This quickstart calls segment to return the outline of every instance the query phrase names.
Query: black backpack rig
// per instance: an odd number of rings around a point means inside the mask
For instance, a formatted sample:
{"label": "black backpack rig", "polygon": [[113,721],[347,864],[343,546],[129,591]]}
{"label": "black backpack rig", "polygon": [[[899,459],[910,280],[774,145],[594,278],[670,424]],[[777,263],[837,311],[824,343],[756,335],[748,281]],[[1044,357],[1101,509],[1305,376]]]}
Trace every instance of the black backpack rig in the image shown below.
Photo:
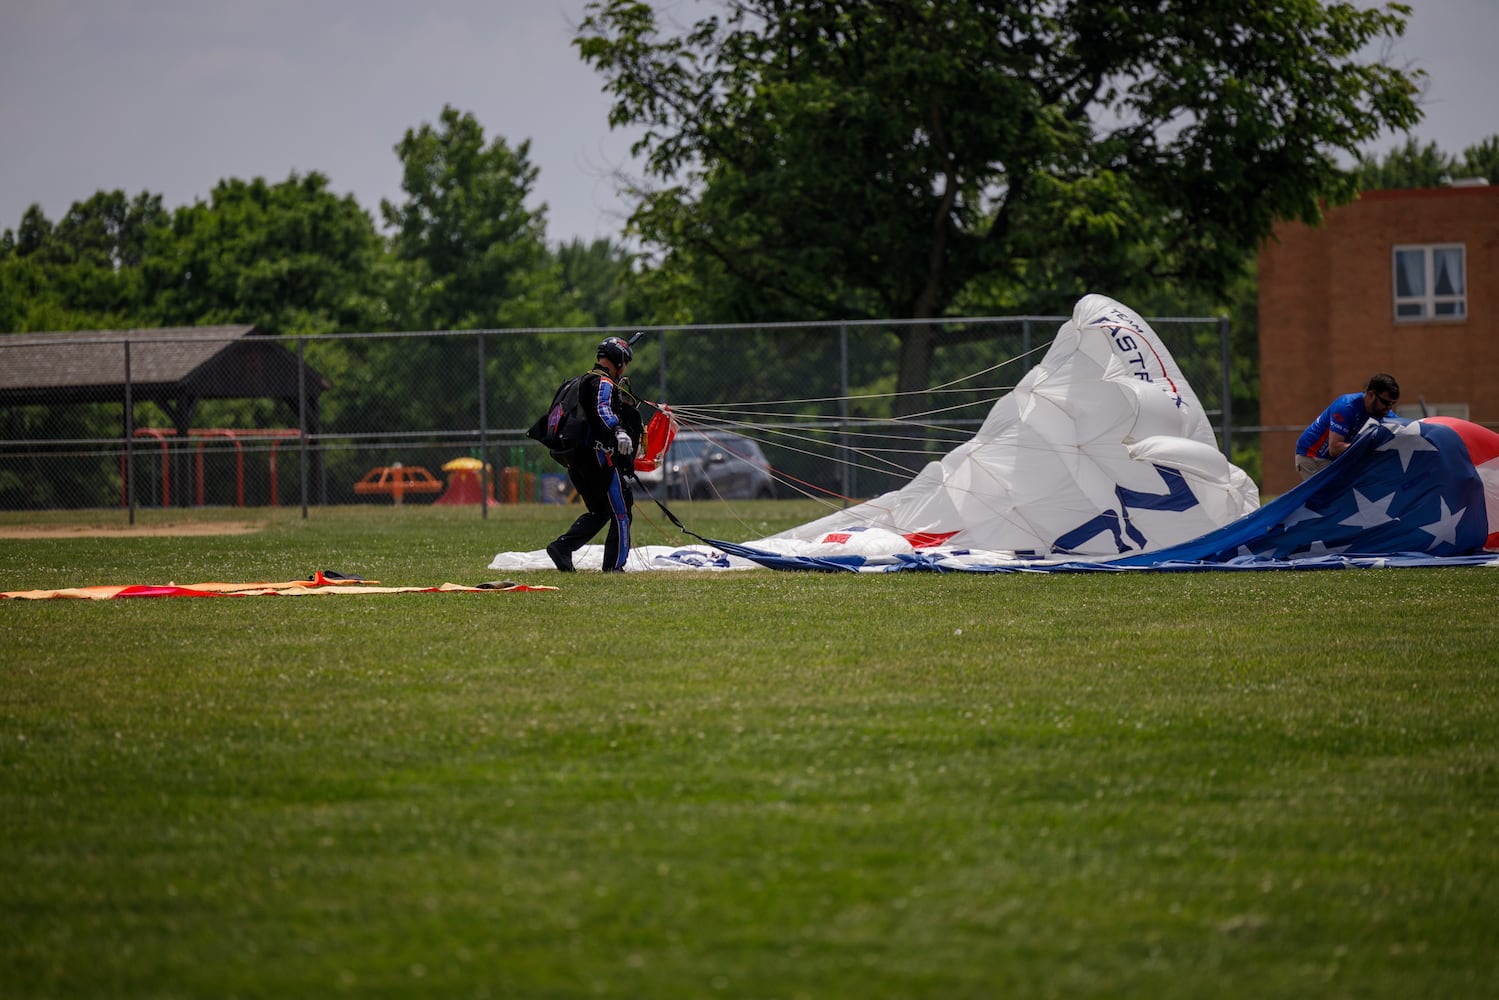
{"label": "black backpack rig", "polygon": [[[573,458],[588,442],[590,415],[582,400],[583,385],[596,373],[591,371],[568,379],[557,388],[549,410],[531,426],[526,435],[546,447],[552,458],[565,468],[569,467]],[[642,441],[644,426],[639,410],[639,400],[630,389],[626,379],[614,382],[617,389],[615,411],[623,427],[638,451]],[[626,474],[633,472],[633,453],[629,460],[615,458]]]}

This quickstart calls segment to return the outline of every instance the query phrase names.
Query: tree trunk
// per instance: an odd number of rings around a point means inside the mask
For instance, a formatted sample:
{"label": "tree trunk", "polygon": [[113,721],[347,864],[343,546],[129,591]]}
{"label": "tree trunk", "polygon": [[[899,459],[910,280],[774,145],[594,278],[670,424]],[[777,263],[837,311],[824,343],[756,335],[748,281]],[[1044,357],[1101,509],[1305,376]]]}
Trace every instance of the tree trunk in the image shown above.
{"label": "tree trunk", "polygon": [[933,327],[928,321],[902,329],[897,386],[898,395],[895,401],[894,411],[896,416],[903,416],[924,411],[927,407],[930,372],[933,350]]}

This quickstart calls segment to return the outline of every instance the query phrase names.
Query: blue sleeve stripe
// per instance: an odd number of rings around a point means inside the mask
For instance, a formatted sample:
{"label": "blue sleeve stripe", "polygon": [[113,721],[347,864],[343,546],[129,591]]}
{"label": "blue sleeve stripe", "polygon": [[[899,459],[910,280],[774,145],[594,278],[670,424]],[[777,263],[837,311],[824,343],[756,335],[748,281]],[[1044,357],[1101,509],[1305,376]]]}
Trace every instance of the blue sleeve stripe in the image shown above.
{"label": "blue sleeve stripe", "polygon": [[613,430],[618,428],[620,422],[612,407],[613,383],[605,378],[600,378],[597,402],[597,411],[600,418],[608,429]]}

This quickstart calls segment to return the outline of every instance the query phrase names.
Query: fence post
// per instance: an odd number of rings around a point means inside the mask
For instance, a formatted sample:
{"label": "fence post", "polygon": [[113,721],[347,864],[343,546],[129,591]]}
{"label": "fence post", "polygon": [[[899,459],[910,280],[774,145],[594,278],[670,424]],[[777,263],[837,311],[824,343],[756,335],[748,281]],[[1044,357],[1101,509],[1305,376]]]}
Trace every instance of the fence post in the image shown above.
{"label": "fence post", "polygon": [[487,426],[484,334],[480,332],[477,336],[479,435],[479,496],[478,501],[481,512],[481,519],[487,520],[489,484],[488,477]]}
{"label": "fence post", "polygon": [[299,449],[301,510],[303,520],[308,520],[308,482],[309,460],[307,436],[305,366],[305,337],[297,337]]}
{"label": "fence post", "polygon": [[1231,365],[1232,359],[1230,345],[1230,319],[1225,316],[1219,319],[1222,372],[1222,423],[1223,445],[1225,455],[1231,463],[1233,459],[1232,442]]}
{"label": "fence post", "polygon": [[848,426],[849,373],[848,368],[848,328],[846,323],[840,323],[840,384],[839,391],[840,437],[842,445],[843,459],[840,471],[840,491],[844,496],[843,506],[848,507],[848,497],[853,496],[856,483],[854,462],[849,451]]}
{"label": "fence post", "polygon": [[131,346],[128,338],[124,343],[124,397],[125,413],[124,428],[126,440],[125,445],[126,460],[124,488],[127,496],[128,512],[128,525],[135,525],[135,511],[136,505],[133,470],[133,443],[134,435],[133,412],[133,393],[131,363]]}

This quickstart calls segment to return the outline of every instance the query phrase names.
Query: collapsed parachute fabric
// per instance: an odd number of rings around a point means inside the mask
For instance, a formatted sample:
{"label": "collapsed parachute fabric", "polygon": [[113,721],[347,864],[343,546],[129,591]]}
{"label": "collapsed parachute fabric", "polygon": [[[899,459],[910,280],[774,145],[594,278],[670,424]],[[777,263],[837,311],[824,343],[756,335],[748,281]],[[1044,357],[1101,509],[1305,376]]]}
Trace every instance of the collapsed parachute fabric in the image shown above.
{"label": "collapsed parachute fabric", "polygon": [[1476,424],[1442,416],[1417,420],[1367,424],[1346,451],[1325,470],[1247,516],[1197,538],[1164,549],[1094,561],[1012,559],[987,553],[940,548],[894,557],[780,555],[716,541],[731,558],[751,558],[772,568],[877,571],[912,570],[991,572],[1261,570],[1474,566],[1499,567],[1499,434]]}
{"label": "collapsed parachute fabric", "polygon": [[809,543],[821,547],[850,528],[877,529],[906,542],[908,551],[939,546],[1012,553],[1019,557],[1109,558],[1171,546],[1231,522],[1257,508],[1258,491],[1250,478],[1218,452],[1213,429],[1191,387],[1155,332],[1134,311],[1103,295],[1083,297],[1042,360],[991,411],[975,437],[924,468],[908,485],[886,495],[764,540],[765,547],[786,555]]}
{"label": "collapsed parachute fabric", "polygon": [[1349,566],[1499,565],[1499,447],[1499,434],[1471,422],[1432,416],[1415,422],[1366,424],[1351,446],[1325,470],[1243,519],[1197,539],[1145,556],[1126,557],[1113,561],[1109,568],[1338,568]]}
{"label": "collapsed parachute fabric", "polygon": [[[1111,298],[1092,294],[1080,300],[1043,358],[990,412],[977,434],[896,491],[768,538],[722,550],[764,565],[785,565],[767,557],[837,561],[849,555],[865,570],[921,552],[983,553],[985,559],[1107,559],[1171,546],[1226,525],[1259,507],[1255,483],[1217,450],[1213,429],[1191,387],[1155,332],[1133,311]],[[690,549],[642,552],[654,569],[696,563],[701,553]],[[491,569],[545,568],[545,553],[501,553]]]}

